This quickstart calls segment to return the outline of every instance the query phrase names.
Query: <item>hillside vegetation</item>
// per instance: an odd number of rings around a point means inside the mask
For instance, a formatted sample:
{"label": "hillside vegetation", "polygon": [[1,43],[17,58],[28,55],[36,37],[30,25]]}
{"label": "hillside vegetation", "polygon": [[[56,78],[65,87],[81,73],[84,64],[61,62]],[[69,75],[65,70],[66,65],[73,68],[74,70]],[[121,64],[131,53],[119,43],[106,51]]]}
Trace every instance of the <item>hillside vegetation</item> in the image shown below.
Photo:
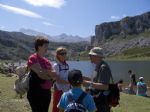
{"label": "hillside vegetation", "polygon": [[[104,53],[108,59],[121,60],[150,60],[150,30],[146,30],[145,32],[138,34],[127,35],[126,38],[123,38],[119,35],[114,35],[112,36],[108,39],[100,43],[99,44],[100,47],[104,48]],[[22,33],[18,32],[12,32],[0,31],[0,60],[10,60],[17,61],[21,59],[23,60],[27,60],[28,56],[32,53],[34,52],[34,43],[35,37],[33,36],[26,35]],[[89,49],[86,47],[91,45],[87,42],[68,43],[66,42],[50,42],[49,47],[49,51],[52,53],[47,55],[47,57],[50,59],[54,59],[54,51],[55,51],[57,47],[63,46],[67,48],[68,50],[68,54],[69,60],[72,59],[86,60],[89,59],[88,56]]]}
{"label": "hillside vegetation", "polygon": [[[0,29],[0,60],[10,60],[17,61],[21,59],[24,60],[26,60],[30,54],[34,52],[34,41],[36,37],[35,36],[31,36],[24,34],[20,32],[13,32],[1,31]],[[75,42],[70,43],[64,42],[50,42],[49,47],[49,51],[55,51],[57,47],[63,46],[67,48],[69,52],[69,57],[74,57],[80,53],[80,52],[85,51],[86,46],[90,45],[89,44],[88,42],[79,42],[73,43]],[[46,56],[50,57],[48,58],[52,58],[55,56],[50,54]]]}
{"label": "hillside vegetation", "polygon": [[10,60],[27,59],[27,55],[28,57],[29,55],[32,51],[33,44],[31,43],[33,43],[33,39],[35,39],[31,36],[29,36],[19,32],[12,32],[0,31],[0,59],[3,60]]}

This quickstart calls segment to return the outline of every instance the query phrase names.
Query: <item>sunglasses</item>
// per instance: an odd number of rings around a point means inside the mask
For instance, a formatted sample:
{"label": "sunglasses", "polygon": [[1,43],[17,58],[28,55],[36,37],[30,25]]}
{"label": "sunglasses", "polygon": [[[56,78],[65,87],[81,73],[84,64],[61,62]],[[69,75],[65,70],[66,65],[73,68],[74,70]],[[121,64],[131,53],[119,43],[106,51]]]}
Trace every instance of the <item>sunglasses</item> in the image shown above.
{"label": "sunglasses", "polygon": [[59,53],[59,55],[66,55],[68,53],[65,52],[63,53]]}

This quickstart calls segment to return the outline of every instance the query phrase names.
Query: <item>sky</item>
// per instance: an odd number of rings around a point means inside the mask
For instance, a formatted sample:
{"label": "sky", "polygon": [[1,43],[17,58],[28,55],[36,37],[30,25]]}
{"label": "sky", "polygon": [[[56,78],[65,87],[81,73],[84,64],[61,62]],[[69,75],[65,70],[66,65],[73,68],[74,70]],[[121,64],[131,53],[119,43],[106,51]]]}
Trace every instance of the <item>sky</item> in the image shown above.
{"label": "sky", "polygon": [[19,31],[20,28],[30,29],[48,34],[52,36],[57,35],[64,33],[75,36],[77,35],[83,37],[88,37],[92,35],[95,35],[95,26],[104,22],[108,22],[117,21],[127,16],[133,16],[141,14],[150,11],[150,0],[0,0],[0,30],[11,31]]}

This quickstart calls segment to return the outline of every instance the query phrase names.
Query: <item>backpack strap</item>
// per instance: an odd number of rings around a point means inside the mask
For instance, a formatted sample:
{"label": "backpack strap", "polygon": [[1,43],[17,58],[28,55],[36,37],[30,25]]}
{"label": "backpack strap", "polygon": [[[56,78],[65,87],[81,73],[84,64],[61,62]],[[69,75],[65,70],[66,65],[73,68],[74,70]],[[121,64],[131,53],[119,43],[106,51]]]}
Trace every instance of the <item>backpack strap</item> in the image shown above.
{"label": "backpack strap", "polygon": [[74,101],[70,92],[68,92],[67,95],[68,101],[70,102]]}
{"label": "backpack strap", "polygon": [[112,84],[115,84],[112,74],[111,73],[111,78]]}
{"label": "backpack strap", "polygon": [[69,70],[69,66],[66,62],[65,67],[65,68],[62,69],[60,64],[58,62],[59,72],[65,70]]}
{"label": "backpack strap", "polygon": [[77,103],[83,104],[82,103],[83,98],[84,99],[87,94],[84,92],[82,92],[77,101]]}
{"label": "backpack strap", "polygon": [[67,96],[69,102],[75,101],[76,103],[80,103],[81,105],[82,101],[87,94],[84,92],[83,91],[76,102],[72,97],[71,93],[69,92],[68,91]]}

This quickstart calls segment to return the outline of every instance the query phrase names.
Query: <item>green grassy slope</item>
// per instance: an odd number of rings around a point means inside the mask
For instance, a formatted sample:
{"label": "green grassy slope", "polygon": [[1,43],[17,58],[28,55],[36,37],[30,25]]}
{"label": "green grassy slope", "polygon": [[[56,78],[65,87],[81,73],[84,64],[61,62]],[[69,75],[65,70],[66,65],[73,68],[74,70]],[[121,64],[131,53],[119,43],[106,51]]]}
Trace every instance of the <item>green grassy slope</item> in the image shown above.
{"label": "green grassy slope", "polygon": [[[17,97],[15,97],[15,91],[13,89],[13,85],[16,78],[17,77],[5,77],[4,75],[0,74],[0,112],[31,112],[30,107],[26,99],[27,98],[21,99],[20,99]],[[120,106],[117,107],[112,109],[113,111],[114,112],[150,112],[150,98],[147,98],[133,95],[129,95],[121,93],[121,95]]]}
{"label": "green grassy slope", "polygon": [[130,95],[122,93],[121,93],[120,107],[119,105],[117,108],[113,108],[113,112],[149,112],[150,110],[150,105],[149,107],[150,102],[150,98],[140,97],[142,96]]}
{"label": "green grassy slope", "polygon": [[29,105],[26,99],[19,99],[19,97],[16,97],[16,94],[14,90],[13,89],[14,82],[16,78],[17,77],[5,77],[4,75],[0,74],[0,112],[31,112]]}

